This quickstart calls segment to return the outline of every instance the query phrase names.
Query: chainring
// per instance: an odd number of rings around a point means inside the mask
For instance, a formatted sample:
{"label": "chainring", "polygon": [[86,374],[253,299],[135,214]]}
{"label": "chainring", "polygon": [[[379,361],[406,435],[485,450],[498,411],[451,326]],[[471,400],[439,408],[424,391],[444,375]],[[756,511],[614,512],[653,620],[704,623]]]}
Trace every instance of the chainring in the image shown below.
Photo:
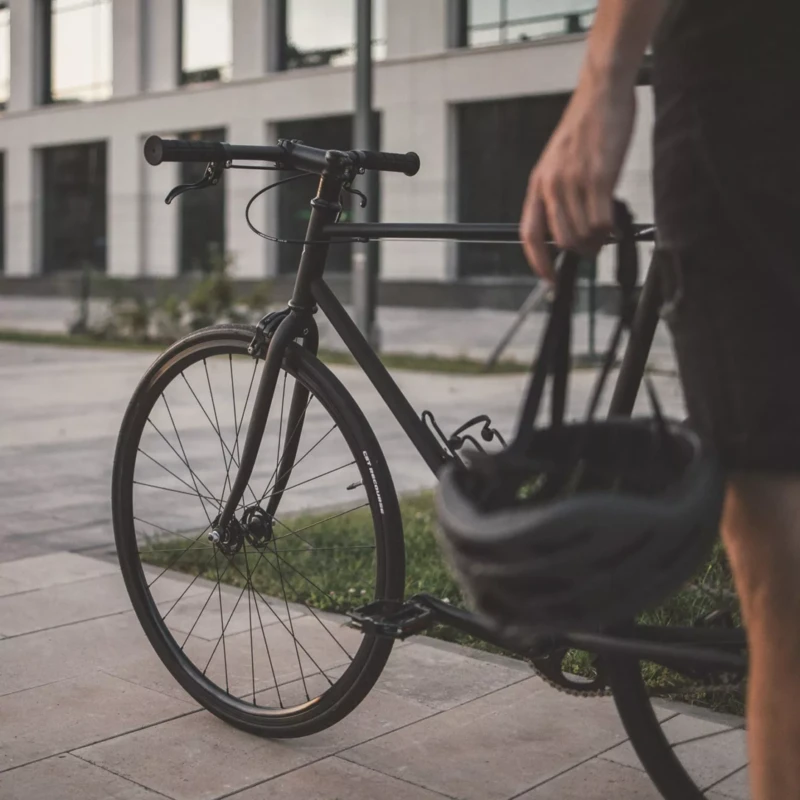
{"label": "chainring", "polygon": [[591,664],[596,674],[594,678],[587,678],[564,672],[563,665],[570,648],[558,648],[544,656],[528,659],[528,663],[543,680],[558,690],[574,696],[589,698],[605,696],[610,693],[601,659],[595,658]]}

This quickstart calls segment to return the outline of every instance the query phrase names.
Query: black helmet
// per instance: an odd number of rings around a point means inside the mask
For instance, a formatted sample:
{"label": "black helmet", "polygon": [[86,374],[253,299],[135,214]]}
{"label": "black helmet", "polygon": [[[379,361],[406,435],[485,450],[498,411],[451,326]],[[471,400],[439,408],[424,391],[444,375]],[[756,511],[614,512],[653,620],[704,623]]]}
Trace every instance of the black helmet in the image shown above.
{"label": "black helmet", "polygon": [[[587,423],[565,424],[563,420],[569,352],[569,324],[577,258],[564,258],[551,316],[539,353],[515,440],[502,452],[492,455],[477,454],[465,464],[455,461],[443,468],[437,500],[441,545],[462,588],[478,610],[498,624],[507,637],[519,642],[538,629],[576,629],[620,623],[666,598],[684,583],[710,552],[717,533],[724,491],[724,477],[718,462],[693,431],[681,423],[664,421],[649,383],[655,414],[654,419],[611,418],[600,422],[591,419],[617,347],[612,345],[596,389]],[[553,374],[552,425],[546,428],[533,427],[548,372]],[[630,320],[631,303],[623,307],[618,330]],[[632,254],[620,247],[620,263]]]}

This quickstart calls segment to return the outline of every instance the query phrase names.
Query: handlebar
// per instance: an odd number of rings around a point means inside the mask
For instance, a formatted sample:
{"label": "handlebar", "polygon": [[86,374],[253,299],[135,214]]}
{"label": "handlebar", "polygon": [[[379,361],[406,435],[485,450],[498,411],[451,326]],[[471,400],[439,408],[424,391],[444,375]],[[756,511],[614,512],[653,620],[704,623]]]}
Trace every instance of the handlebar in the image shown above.
{"label": "handlebar", "polygon": [[311,147],[295,141],[281,140],[277,146],[262,146],[234,145],[222,142],[167,140],[157,136],[150,136],[144,144],[145,159],[153,167],[165,162],[196,162],[200,163],[235,160],[268,162],[281,167],[321,174],[324,170],[336,170],[345,171],[350,168],[401,173],[410,176],[416,175],[420,167],[419,155],[412,152],[404,154],[368,151],[349,151],[327,150]]}

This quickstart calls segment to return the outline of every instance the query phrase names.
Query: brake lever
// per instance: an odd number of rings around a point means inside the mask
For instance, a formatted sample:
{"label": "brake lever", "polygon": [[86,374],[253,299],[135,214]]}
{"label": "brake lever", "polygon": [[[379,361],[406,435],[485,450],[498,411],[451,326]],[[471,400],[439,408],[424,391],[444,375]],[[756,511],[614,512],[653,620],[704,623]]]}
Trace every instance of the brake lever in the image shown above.
{"label": "brake lever", "polygon": [[198,190],[217,185],[221,178],[224,171],[227,166],[227,162],[221,161],[209,162],[202,179],[195,183],[178,185],[170,191],[165,200],[166,205],[170,205],[172,201],[182,194],[194,190]]}

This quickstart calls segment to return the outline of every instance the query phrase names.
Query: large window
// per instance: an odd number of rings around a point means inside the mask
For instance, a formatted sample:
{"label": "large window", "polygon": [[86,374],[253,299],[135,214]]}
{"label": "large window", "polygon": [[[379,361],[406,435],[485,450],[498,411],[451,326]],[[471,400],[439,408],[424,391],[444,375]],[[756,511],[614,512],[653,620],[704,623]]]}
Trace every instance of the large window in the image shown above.
{"label": "large window", "polygon": [[4,110],[10,95],[10,11],[7,2],[0,0],[0,110]]}
{"label": "large window", "polygon": [[4,272],[5,258],[5,214],[6,210],[5,197],[5,160],[4,153],[0,152],[0,273]]}
{"label": "large window", "polygon": [[[322,148],[349,150],[353,148],[353,129],[351,116],[286,121],[278,126],[278,138],[298,139],[309,145]],[[276,206],[278,210],[278,234],[280,238],[301,240],[305,237],[311,209],[310,202],[316,190],[316,185],[312,179],[301,179],[276,188]],[[342,243],[330,246],[326,271],[350,272],[352,252],[351,245]],[[279,272],[288,273],[296,271],[301,251],[297,246],[278,246]],[[341,221],[352,220],[352,212],[355,206],[353,195],[343,192],[342,197],[343,209]],[[369,197],[369,202],[374,205],[380,215],[380,197]],[[380,128],[380,118],[376,115],[375,125]],[[360,188],[357,180],[354,188]]]}
{"label": "large window", "polygon": [[42,150],[43,201],[43,268],[45,272],[74,271],[89,267],[99,270],[106,270],[106,145],[102,142],[94,143],[51,148]]}
{"label": "large window", "polygon": [[[569,95],[550,95],[460,105],[457,110],[458,138],[458,220],[464,222],[518,222],[530,170],[541,154],[569,100]],[[459,272],[462,277],[531,275],[520,248],[514,245],[476,244],[460,244],[459,249]]]}
{"label": "large window", "polygon": [[[194,273],[210,272],[225,256],[225,193],[222,184],[202,191],[193,191],[180,196],[180,271]],[[198,163],[181,163],[181,183],[194,183],[200,180],[205,173],[206,165]],[[180,138],[190,140],[223,141],[225,137],[225,129],[213,129],[182,134]]]}
{"label": "large window", "polygon": [[[326,65],[343,65],[355,63],[356,0],[287,0],[285,67],[290,68]],[[373,57],[378,60],[386,57],[386,0],[373,0]]]}
{"label": "large window", "polygon": [[230,80],[232,68],[232,0],[182,0],[181,13],[181,83],[197,83]]}
{"label": "large window", "polygon": [[112,0],[50,0],[49,31],[49,54],[50,62],[48,99],[52,102],[64,102],[95,101],[108,98],[112,92]]}
{"label": "large window", "polygon": [[460,44],[473,47],[544,38],[549,36],[586,31],[592,24],[597,0],[464,0],[462,7],[465,19]]}

